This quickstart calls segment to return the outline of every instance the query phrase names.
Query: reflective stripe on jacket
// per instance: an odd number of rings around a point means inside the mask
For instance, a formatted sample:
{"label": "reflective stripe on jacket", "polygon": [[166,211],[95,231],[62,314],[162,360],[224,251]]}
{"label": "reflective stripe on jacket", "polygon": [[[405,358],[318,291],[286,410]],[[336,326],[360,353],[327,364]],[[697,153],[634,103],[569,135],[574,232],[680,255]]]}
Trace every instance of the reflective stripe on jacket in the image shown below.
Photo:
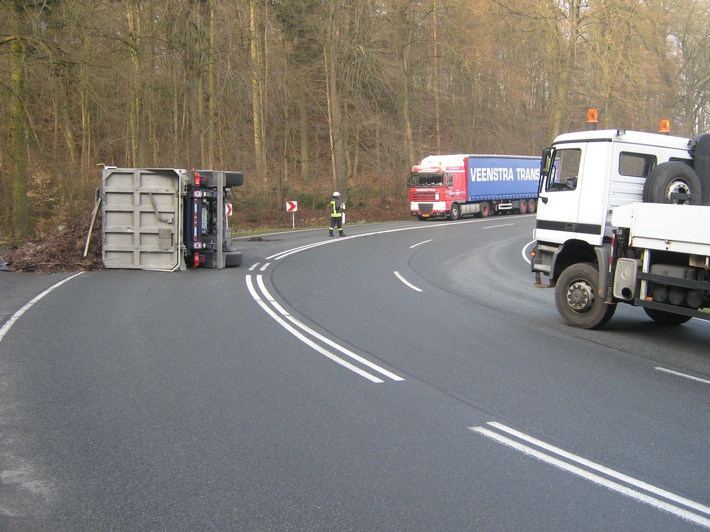
{"label": "reflective stripe on jacket", "polygon": [[330,209],[331,217],[340,217],[342,214],[342,207],[340,201],[336,199],[332,199],[329,205]]}

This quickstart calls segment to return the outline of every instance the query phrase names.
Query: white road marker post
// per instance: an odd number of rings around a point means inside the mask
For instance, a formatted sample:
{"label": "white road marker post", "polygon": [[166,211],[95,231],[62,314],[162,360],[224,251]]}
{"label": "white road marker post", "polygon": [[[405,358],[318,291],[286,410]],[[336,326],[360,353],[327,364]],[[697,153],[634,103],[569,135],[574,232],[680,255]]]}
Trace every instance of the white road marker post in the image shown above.
{"label": "white road marker post", "polygon": [[296,201],[287,201],[286,204],[286,211],[292,213],[292,228],[296,229],[295,228],[295,214],[298,210],[298,202]]}

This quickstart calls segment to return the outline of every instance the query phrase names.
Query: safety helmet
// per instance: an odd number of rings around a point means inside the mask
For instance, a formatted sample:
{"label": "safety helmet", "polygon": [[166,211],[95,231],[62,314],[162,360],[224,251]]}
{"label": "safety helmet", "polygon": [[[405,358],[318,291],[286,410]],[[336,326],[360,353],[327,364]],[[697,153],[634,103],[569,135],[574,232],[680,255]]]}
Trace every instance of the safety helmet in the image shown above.
{"label": "safety helmet", "polygon": [[333,193],[333,197],[337,197],[336,198],[340,196],[340,193],[336,191],[336,192]]}

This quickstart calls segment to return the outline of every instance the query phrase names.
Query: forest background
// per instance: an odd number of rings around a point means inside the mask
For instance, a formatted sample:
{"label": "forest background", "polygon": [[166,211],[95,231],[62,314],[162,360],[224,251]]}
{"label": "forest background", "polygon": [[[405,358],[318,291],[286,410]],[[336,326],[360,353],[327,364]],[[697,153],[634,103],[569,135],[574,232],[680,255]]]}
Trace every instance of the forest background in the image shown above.
{"label": "forest background", "polygon": [[692,136],[710,129],[710,0],[0,0],[0,225],[0,244],[43,235],[59,224],[71,224],[91,208],[100,180],[100,166],[206,168],[243,171],[246,184],[233,191],[237,225],[285,218],[285,200],[298,200],[301,211],[319,213],[334,189],[344,194],[352,212],[378,213],[379,218],[408,216],[406,176],[413,163],[433,153],[488,153],[538,155],[557,133],[586,128],[586,109],[599,109],[599,126],[657,131],[660,119],[669,119],[673,134]]}

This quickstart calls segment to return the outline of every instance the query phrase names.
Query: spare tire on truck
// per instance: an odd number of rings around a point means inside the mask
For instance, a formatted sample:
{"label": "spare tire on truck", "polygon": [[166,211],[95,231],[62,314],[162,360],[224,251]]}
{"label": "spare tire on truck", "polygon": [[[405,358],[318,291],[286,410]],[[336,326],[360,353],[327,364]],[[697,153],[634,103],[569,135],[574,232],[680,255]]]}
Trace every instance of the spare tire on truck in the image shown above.
{"label": "spare tire on truck", "polygon": [[700,205],[702,194],[700,179],[693,169],[685,163],[676,161],[662,163],[655,167],[650,173],[646,180],[643,190],[643,201],[647,203],[683,204]]}

